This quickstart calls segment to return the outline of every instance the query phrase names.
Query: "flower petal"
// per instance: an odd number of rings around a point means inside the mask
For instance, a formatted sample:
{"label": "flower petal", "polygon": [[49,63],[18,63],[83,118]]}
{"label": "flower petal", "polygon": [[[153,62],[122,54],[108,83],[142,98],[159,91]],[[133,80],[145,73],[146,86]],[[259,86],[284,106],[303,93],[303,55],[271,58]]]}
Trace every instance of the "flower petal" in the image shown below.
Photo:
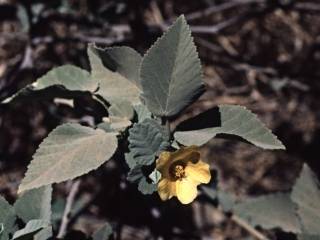
{"label": "flower petal", "polygon": [[198,162],[194,164],[189,162],[185,169],[186,175],[188,178],[192,178],[195,181],[201,183],[209,183],[210,179],[211,179],[210,166],[206,163],[200,160]]}
{"label": "flower petal", "polygon": [[192,202],[197,196],[197,183],[192,180],[193,179],[188,178],[184,178],[181,180],[176,181],[176,193],[177,197],[181,203],[186,204],[188,204]]}
{"label": "flower petal", "polygon": [[186,164],[189,162],[197,162],[200,158],[200,153],[197,146],[191,146],[187,147],[184,147],[174,152],[173,152],[171,157],[173,162],[180,161],[184,162]]}
{"label": "flower petal", "polygon": [[171,153],[166,151],[163,151],[159,156],[159,157],[156,162],[156,169],[160,172],[163,177],[169,177],[169,170],[171,157]]}
{"label": "flower petal", "polygon": [[158,184],[158,193],[161,199],[164,201],[169,199],[176,195],[175,182],[173,182],[165,178],[164,178],[160,180]]}

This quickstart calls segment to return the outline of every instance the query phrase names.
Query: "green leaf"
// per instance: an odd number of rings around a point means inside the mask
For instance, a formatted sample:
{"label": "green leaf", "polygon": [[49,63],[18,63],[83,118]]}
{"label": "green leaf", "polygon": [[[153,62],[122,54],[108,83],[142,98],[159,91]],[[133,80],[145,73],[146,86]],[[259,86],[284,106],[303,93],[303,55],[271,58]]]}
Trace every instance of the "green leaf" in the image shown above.
{"label": "green leaf", "polygon": [[115,131],[123,131],[128,127],[132,125],[132,122],[129,120],[121,118],[115,117],[110,117],[110,127]]}
{"label": "green leaf", "polygon": [[123,131],[128,127],[132,125],[132,122],[126,118],[116,117],[110,116],[112,117],[107,118],[103,118],[104,122],[98,124],[97,127],[107,132],[119,132]]}
{"label": "green leaf", "polygon": [[129,120],[124,118],[114,117],[111,116],[109,119],[110,119],[110,128],[115,131],[123,131],[128,127],[132,125],[132,122]]}
{"label": "green leaf", "polygon": [[66,201],[64,198],[60,197],[59,197],[53,201],[52,206],[52,216],[51,221],[54,229],[60,228],[59,227],[59,225],[63,217],[64,209],[65,209]]}
{"label": "green leaf", "polygon": [[168,146],[167,137],[159,124],[155,120],[149,119],[145,119],[142,123],[138,123],[133,126],[129,131],[129,138],[128,136],[129,143],[129,149],[131,153],[129,161],[130,161],[129,166],[144,165],[149,165],[153,163],[158,152],[164,149]]}
{"label": "green leaf", "polygon": [[130,102],[124,100],[122,101],[114,102],[109,108],[109,116],[117,117],[125,119],[130,120],[134,117],[134,110]]}
{"label": "green leaf", "polygon": [[142,193],[146,195],[147,194],[151,194],[157,190],[157,183],[153,181],[150,177],[150,176],[152,173],[149,169],[145,169],[144,166],[137,165],[132,169],[131,169],[127,177],[128,181],[139,184],[138,185],[138,190]]}
{"label": "green leaf", "polygon": [[145,105],[141,104],[134,106],[134,108],[136,112],[138,119],[138,121],[139,123],[144,121],[146,119],[151,119],[152,115],[151,113]]}
{"label": "green leaf", "polygon": [[301,234],[302,235],[298,235],[298,240],[320,240],[320,235],[315,235]]}
{"label": "green leaf", "polygon": [[2,226],[2,230],[0,234],[0,240],[8,240],[9,238],[9,233],[11,233],[13,231],[16,218],[15,213],[13,208],[5,199],[0,196],[0,225]]}
{"label": "green leaf", "polygon": [[14,205],[15,211],[18,217],[20,218],[26,223],[34,219],[41,219],[50,222],[51,218],[51,207],[52,189],[51,184],[37,189],[33,189],[22,194],[19,198]]}
{"label": "green leaf", "polygon": [[94,80],[90,79],[90,75],[87,71],[72,65],[65,65],[60,67],[55,68],[42,77],[32,84],[36,90],[40,90],[54,85],[59,85],[68,90],[73,91],[85,91],[94,92],[98,86],[98,82]]}
{"label": "green leaf", "polygon": [[149,179],[151,179],[154,184],[155,182],[155,184],[159,182],[161,179],[161,173],[156,169],[149,175]]}
{"label": "green leaf", "polygon": [[90,78],[90,74],[86,71],[82,69],[75,66],[69,65],[64,65],[51,70],[32,84],[27,86],[19,91],[11,97],[4,100],[3,103],[8,103],[14,100],[24,100],[29,98],[41,96],[41,98],[66,97],[71,97],[74,95],[76,96],[84,92],[89,92],[93,93],[98,87],[98,82]]}
{"label": "green leaf", "polygon": [[190,29],[186,22],[184,16],[180,16],[177,20],[168,30],[148,51],[144,57],[142,62],[140,75],[143,92],[142,96],[150,111],[155,115],[169,117],[176,115],[193,102],[203,91],[203,86],[201,68],[201,64],[192,38]]}
{"label": "green leaf", "polygon": [[101,59],[104,66],[110,70],[118,73],[132,82],[141,89],[140,79],[139,72],[142,59],[141,55],[133,49],[129,47],[124,46],[118,47],[114,47],[102,49],[96,46],[92,46],[97,54]]}
{"label": "green leaf", "polygon": [[232,194],[228,192],[220,190],[221,189],[213,189],[210,187],[202,186],[201,188],[206,196],[213,200],[217,200],[220,206],[222,207],[223,211],[228,212],[232,211],[235,205],[237,200],[235,196]]}
{"label": "green leaf", "polygon": [[111,124],[109,118],[106,118],[106,121],[102,122],[97,125],[97,128],[104,130],[106,132],[114,132],[114,129],[111,128]]}
{"label": "green leaf", "polygon": [[18,4],[17,7],[17,18],[18,18],[20,22],[22,27],[22,31],[26,33],[29,31],[30,27],[29,19],[27,11],[24,5],[20,4]]}
{"label": "green leaf", "polygon": [[16,232],[15,233],[12,239],[13,240],[18,239],[22,240],[23,239],[35,239],[31,236],[33,236],[44,228],[47,228],[49,225],[50,224],[46,221],[40,219],[36,219],[28,222],[24,228]]}
{"label": "green leaf", "polygon": [[99,123],[97,127],[106,131],[106,132],[119,131],[123,131],[128,127],[132,125],[131,121],[134,116],[134,110],[131,104],[127,101],[115,101],[108,110],[109,112],[109,117],[102,120],[105,122]]}
{"label": "green leaf", "polygon": [[40,145],[34,156],[32,161],[28,167],[26,175],[19,188],[19,193],[31,189],[36,188],[54,183],[57,183],[72,179],[85,174],[97,168],[111,158],[117,148],[117,138],[115,133],[106,133],[105,131],[82,126],[78,124],[65,124],[58,127],[49,134],[49,135]]}
{"label": "green leaf", "polygon": [[238,136],[251,143],[255,145],[264,149],[285,149],[284,145],[280,142],[277,138],[253,113],[242,106],[234,105],[219,105],[218,107],[219,111],[218,116],[211,116],[213,120],[218,117],[219,121],[218,125],[214,127],[197,130],[187,131],[177,131],[174,135],[177,141],[185,145],[201,145],[206,143],[215,136],[219,134],[225,134]]}
{"label": "green leaf", "polygon": [[38,232],[33,236],[33,240],[47,240],[52,239],[51,237],[53,236],[52,227],[53,226],[49,226],[42,229],[42,230]]}
{"label": "green leaf", "polygon": [[254,226],[260,226],[265,229],[269,229],[280,228],[286,232],[300,233],[301,232],[299,220],[295,213],[296,206],[291,200],[289,194],[281,193],[275,193],[277,194],[272,194],[249,199],[235,205],[234,209],[234,213]]}
{"label": "green leaf", "polygon": [[294,186],[291,194],[291,198],[298,206],[297,212],[300,218],[303,227],[303,231],[307,234],[312,235],[320,235],[320,187],[319,182],[315,175],[309,167],[305,164],[302,171],[300,176],[297,180]]}
{"label": "green leaf", "polygon": [[104,225],[92,235],[92,239],[95,240],[106,240],[110,239],[110,238],[112,235],[113,231],[111,226],[109,226],[111,225],[107,223]]}
{"label": "green leaf", "polygon": [[91,76],[94,80],[99,82],[99,89],[95,94],[99,95],[107,101],[112,104],[114,102],[126,100],[133,104],[140,104],[140,91],[137,85],[136,85],[118,73],[117,72],[113,72],[105,67],[100,56],[102,53],[97,50],[96,48],[89,44],[88,50],[88,54],[90,62],[91,68]]}

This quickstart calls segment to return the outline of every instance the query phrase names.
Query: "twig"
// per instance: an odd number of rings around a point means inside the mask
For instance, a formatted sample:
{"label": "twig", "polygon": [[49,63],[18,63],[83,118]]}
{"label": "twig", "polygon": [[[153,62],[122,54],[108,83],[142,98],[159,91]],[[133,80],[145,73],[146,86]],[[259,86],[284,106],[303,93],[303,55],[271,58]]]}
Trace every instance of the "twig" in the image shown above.
{"label": "twig", "polygon": [[215,53],[222,53],[223,51],[220,46],[213,43],[205,39],[200,37],[196,37],[195,40],[198,43],[204,47],[210,50]]}
{"label": "twig", "polygon": [[165,31],[167,26],[166,25],[164,22],[164,19],[161,12],[159,7],[156,1],[151,1],[150,6],[151,7],[154,19],[157,25],[159,25],[162,31]]}
{"label": "twig", "polygon": [[79,180],[75,180],[77,181],[73,182],[71,187],[69,195],[68,194],[66,205],[64,211],[62,220],[59,231],[57,237],[58,239],[62,239],[65,235],[66,234],[67,226],[69,222],[70,218],[69,217],[72,207],[73,203],[74,203],[75,197],[79,189],[80,183],[81,181]]}
{"label": "twig", "polygon": [[81,41],[82,42],[92,43],[103,44],[111,45],[112,44],[123,41],[125,40],[125,36],[121,35],[123,36],[118,35],[114,37],[107,37],[89,36],[83,35],[77,34],[79,35],[75,35],[76,39]]}
{"label": "twig", "polygon": [[215,34],[224,29],[242,20],[246,16],[244,15],[239,15],[217,24],[212,26],[190,26],[192,32],[197,33]]}
{"label": "twig", "polygon": [[271,240],[265,236],[260,232],[250,225],[248,224],[243,220],[236,215],[233,215],[231,218],[235,223],[244,229],[254,237],[259,240]]}
{"label": "twig", "polygon": [[32,51],[33,51],[31,46],[28,44],[25,49],[24,56],[19,68],[20,68],[19,70],[25,69],[29,69],[33,68],[33,66]]}
{"label": "twig", "polygon": [[236,0],[232,1],[228,1],[219,5],[215,5],[200,11],[198,11],[188,14],[185,16],[188,21],[194,20],[200,18],[208,16],[212,14],[227,10],[232,8],[236,7],[253,3],[261,3],[265,1],[263,0]]}
{"label": "twig", "polygon": [[302,11],[305,11],[318,13],[320,10],[320,4],[317,4],[309,2],[304,3],[300,2],[302,3],[297,3],[294,5],[294,9]]}

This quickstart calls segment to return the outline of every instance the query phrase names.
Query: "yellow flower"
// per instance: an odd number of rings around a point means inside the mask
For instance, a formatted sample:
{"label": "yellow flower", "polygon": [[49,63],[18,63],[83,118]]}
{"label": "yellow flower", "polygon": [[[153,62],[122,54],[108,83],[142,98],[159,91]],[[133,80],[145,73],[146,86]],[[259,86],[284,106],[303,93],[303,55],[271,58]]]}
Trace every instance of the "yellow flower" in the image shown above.
{"label": "yellow flower", "polygon": [[161,172],[161,178],[158,184],[158,191],[160,198],[164,201],[176,196],[181,203],[186,204],[190,203],[196,198],[197,194],[197,186],[202,183],[208,183],[211,178],[210,170],[209,169],[209,165],[201,160],[200,153],[197,146],[191,146],[189,147],[182,148],[174,152],[162,152],[157,160],[156,165],[157,170]]}

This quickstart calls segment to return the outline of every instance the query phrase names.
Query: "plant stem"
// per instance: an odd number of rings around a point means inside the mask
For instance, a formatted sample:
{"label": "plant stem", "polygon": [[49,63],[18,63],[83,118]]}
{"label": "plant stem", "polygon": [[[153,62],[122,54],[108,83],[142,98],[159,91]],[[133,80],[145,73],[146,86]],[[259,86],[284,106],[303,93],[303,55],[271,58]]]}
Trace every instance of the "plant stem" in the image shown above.
{"label": "plant stem", "polygon": [[71,187],[70,190],[69,194],[67,198],[66,205],[64,211],[62,220],[57,237],[59,239],[65,238],[64,237],[66,233],[67,227],[70,219],[69,217],[70,213],[71,212],[73,203],[74,203],[75,197],[79,189],[80,184],[81,180],[77,180],[73,182]]}
{"label": "plant stem", "polygon": [[167,118],[165,121],[165,123],[166,127],[168,136],[168,141],[171,141],[172,137],[171,126],[170,127],[170,122]]}
{"label": "plant stem", "polygon": [[236,215],[233,215],[231,218],[235,223],[244,229],[254,237],[259,240],[271,240],[265,236],[260,232],[250,225],[246,223],[246,222]]}

